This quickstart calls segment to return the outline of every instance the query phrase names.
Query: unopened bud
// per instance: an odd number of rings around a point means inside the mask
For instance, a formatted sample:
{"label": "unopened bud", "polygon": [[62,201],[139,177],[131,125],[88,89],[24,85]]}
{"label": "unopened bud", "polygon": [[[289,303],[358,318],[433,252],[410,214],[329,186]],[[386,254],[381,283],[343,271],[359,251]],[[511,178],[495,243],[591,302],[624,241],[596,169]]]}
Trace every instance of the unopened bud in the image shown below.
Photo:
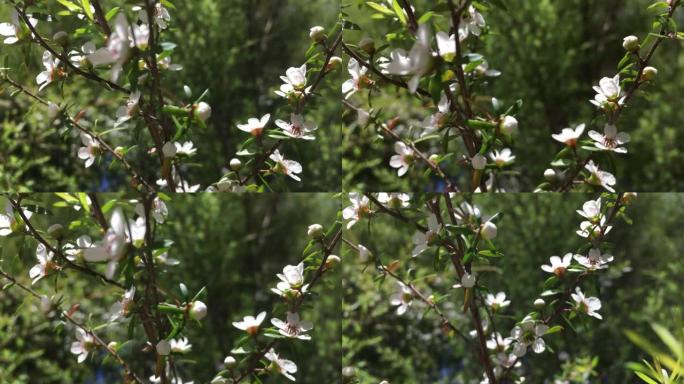
{"label": "unopened bud", "polygon": [[157,343],[156,348],[157,353],[162,356],[166,356],[170,354],[171,350],[171,347],[168,341],[164,340],[162,340]]}
{"label": "unopened bud", "polygon": [[125,152],[124,153],[125,149],[123,147],[119,146],[117,146],[114,150],[115,153],[120,156],[124,156]]}
{"label": "unopened bud", "polygon": [[54,224],[50,226],[49,226],[47,230],[47,232],[52,238],[56,240],[60,240],[63,237],[64,233],[64,227],[60,224]]}
{"label": "unopened bud", "polygon": [[556,180],[556,173],[554,169],[549,168],[544,171],[544,177],[546,180],[551,182]]}
{"label": "unopened bud", "polygon": [[242,167],[242,163],[238,158],[234,158],[230,160],[229,165],[231,170],[235,171],[239,171]]}
{"label": "unopened bud", "polygon": [[658,75],[658,71],[655,67],[649,66],[648,66],[644,68],[642,75],[642,80],[646,81],[650,81]]}
{"label": "unopened bud", "polygon": [[436,154],[433,154],[429,156],[429,160],[433,163],[437,164],[439,161],[440,156]]}
{"label": "unopened bud", "polygon": [[190,317],[196,320],[201,320],[206,316],[207,312],[207,307],[203,302],[199,301],[195,301],[191,304],[190,313]]}
{"label": "unopened bud", "polygon": [[500,131],[505,134],[508,135],[513,135],[517,133],[518,129],[518,122],[516,118],[512,116],[505,116],[502,120],[500,124]]}
{"label": "unopened bud", "polygon": [[307,235],[311,238],[317,240],[321,239],[325,236],[324,231],[322,225],[318,224],[313,224],[308,227],[307,231]]}
{"label": "unopened bud", "polygon": [[486,240],[490,240],[496,237],[497,235],[497,228],[495,224],[490,221],[487,221],[487,222],[483,224],[480,230],[480,234],[482,238]]}
{"label": "unopened bud", "polygon": [[639,39],[637,36],[632,35],[625,37],[623,40],[623,45],[624,49],[631,52],[635,52],[639,50],[640,48]]}
{"label": "unopened bud", "polygon": [[325,31],[323,27],[319,26],[315,26],[311,28],[310,29],[309,37],[316,42],[320,42],[324,40],[325,38]]}
{"label": "unopened bud", "polygon": [[364,37],[359,41],[358,46],[365,52],[369,54],[369,55],[374,53],[375,51],[375,46],[374,41],[372,38],[368,37]]}
{"label": "unopened bud", "polygon": [[177,149],[176,148],[175,144],[172,142],[166,142],[162,148],[162,150],[164,157],[169,158],[173,158],[176,154]]}
{"label": "unopened bud", "polygon": [[480,154],[476,154],[476,155],[472,157],[471,161],[473,169],[477,170],[481,170],[485,169],[487,162],[486,158],[482,155]]}
{"label": "unopened bud", "polygon": [[637,193],[635,192],[627,192],[623,194],[621,202],[626,205],[628,205],[632,203],[637,197]]}
{"label": "unopened bud", "polygon": [[534,301],[534,306],[539,309],[543,308],[545,305],[546,304],[544,300],[540,298],[539,298]]}
{"label": "unopened bud", "polygon": [[203,122],[204,122],[210,118],[212,113],[212,109],[211,109],[210,105],[204,102],[200,102],[195,106],[195,110],[194,112],[195,118]]}
{"label": "unopened bud", "polygon": [[232,368],[236,366],[237,362],[235,358],[233,356],[229,355],[224,359],[224,363],[225,367],[230,368]]}
{"label": "unopened bud", "polygon": [[356,371],[354,367],[349,366],[342,368],[342,376],[346,378],[351,378],[356,376]]}
{"label": "unopened bud", "polygon": [[329,61],[328,63],[327,70],[330,71],[334,70],[338,68],[342,62],[342,60],[340,57],[336,56],[332,56]]}
{"label": "unopened bud", "polygon": [[341,259],[339,256],[335,255],[329,255],[326,261],[325,266],[326,269],[329,269],[333,267],[341,261]]}
{"label": "unopened bud", "polygon": [[67,47],[69,43],[69,35],[64,31],[57,31],[53,36],[53,41],[63,47]]}

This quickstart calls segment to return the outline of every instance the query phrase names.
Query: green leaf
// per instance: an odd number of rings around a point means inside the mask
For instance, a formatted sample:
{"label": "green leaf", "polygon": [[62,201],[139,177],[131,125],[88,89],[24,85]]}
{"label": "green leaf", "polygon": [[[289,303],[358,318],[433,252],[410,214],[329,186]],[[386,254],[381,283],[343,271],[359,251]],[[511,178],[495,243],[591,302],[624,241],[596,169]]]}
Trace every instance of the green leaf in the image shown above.
{"label": "green leaf", "polygon": [[651,384],[658,384],[658,382],[657,382],[643,373],[634,371],[636,372],[633,372],[641,379],[645,382]]}
{"label": "green leaf", "polygon": [[88,202],[88,197],[86,193],[81,192],[77,194],[77,195],[81,205],[84,209],[84,211],[88,214],[90,214],[90,205]]}
{"label": "green leaf", "polygon": [[82,7],[87,17],[92,21],[93,21],[93,14],[91,8],[90,0],[81,0]]}
{"label": "green leaf", "polygon": [[57,0],[58,2],[71,11],[79,11],[81,8],[77,5],[70,1],[66,0]]}
{"label": "green leaf", "polygon": [[393,0],[392,3],[393,8],[395,13],[399,20],[403,25],[407,25],[407,20],[403,10],[401,6],[399,4],[397,0]]}
{"label": "green leaf", "polygon": [[394,15],[394,12],[385,6],[371,1],[367,1],[366,3],[367,5],[375,10],[387,15],[392,16]]}
{"label": "green leaf", "polygon": [[106,13],[105,18],[107,21],[111,21],[116,14],[117,14],[120,9],[120,7],[115,7],[110,10],[110,11]]}

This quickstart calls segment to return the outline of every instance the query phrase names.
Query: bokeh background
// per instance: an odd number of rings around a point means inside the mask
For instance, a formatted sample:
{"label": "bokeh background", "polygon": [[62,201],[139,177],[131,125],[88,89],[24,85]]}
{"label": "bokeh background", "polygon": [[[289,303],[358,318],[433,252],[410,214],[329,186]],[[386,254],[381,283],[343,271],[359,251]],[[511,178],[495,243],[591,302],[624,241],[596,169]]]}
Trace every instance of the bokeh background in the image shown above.
{"label": "bokeh background", "polygon": [[[304,257],[302,252],[309,240],[306,235],[307,226],[316,222],[328,227],[337,219],[338,203],[327,196],[310,194],[264,195],[203,194],[194,196],[174,195],[169,205],[168,223],[158,227],[157,239],[173,240],[168,256],[181,261],[178,266],[165,268],[157,278],[161,287],[178,295],[180,281],[185,283],[190,292],[196,292],[203,286],[207,287],[208,315],[199,326],[189,326],[187,336],[192,344],[192,351],[177,361],[183,379],[207,384],[219,370],[224,359],[244,332],[233,327],[232,322],[263,311],[279,308],[278,314],[284,312],[278,296],[269,291],[278,281],[276,275],[287,264],[297,265]],[[46,321],[37,301],[18,288],[7,287],[0,292],[0,382],[9,384],[30,383],[121,383],[120,368],[101,352],[80,365],[68,350],[75,335],[71,327],[64,328],[56,319]],[[280,354],[298,364],[297,381],[305,383],[336,383],[341,368],[340,321],[340,272],[334,271],[322,278],[313,298],[302,308],[302,317],[314,323],[311,341],[280,343]],[[97,325],[109,313],[110,305],[120,298],[119,293],[89,278],[69,271],[65,275],[40,281],[33,288],[42,294],[54,294],[55,283],[65,300],[64,308],[77,303],[84,312],[92,313],[92,321]],[[30,286],[28,271],[35,263],[35,241],[17,236],[0,239],[0,267]],[[28,198],[49,208],[55,216],[35,215],[32,221],[40,230],[53,223],[66,223],[82,216],[70,208],[52,208],[51,203],[60,200],[50,194],[36,194]],[[154,357],[137,349],[129,348],[120,353],[145,378],[152,374],[150,363]],[[128,322],[97,331],[107,340],[125,340]],[[284,383],[289,381],[281,376],[262,376],[263,383]],[[99,194],[98,198],[102,204],[114,195]]]}
{"label": "bokeh background", "polygon": [[[667,350],[654,334],[649,324],[658,322],[680,337],[679,342],[684,344],[684,323],[682,283],[684,242],[680,234],[684,219],[684,195],[668,194],[640,194],[636,202],[627,209],[633,225],[618,219],[608,239],[614,246],[615,259],[608,270],[584,284],[584,291],[600,297],[602,321],[584,316],[573,320],[574,329],[564,324],[565,331],[544,337],[550,350],[540,355],[529,352],[522,361],[527,383],[552,383],[564,372],[575,376],[569,383],[635,383],[640,382],[626,367],[627,362],[651,358],[627,338],[624,330],[632,330],[662,350]],[[405,316],[397,316],[389,298],[397,290],[393,279],[380,280],[371,260],[364,262],[355,251],[343,244],[343,255],[347,258],[343,268],[343,365],[355,367],[361,383],[377,383],[385,379],[392,383],[440,383],[447,384],[479,382],[482,374],[480,361],[464,348],[464,341],[457,336],[449,337],[442,332],[439,318],[416,300]],[[551,256],[574,252],[585,243],[575,234],[581,219],[574,211],[592,196],[577,194],[559,195],[506,194],[495,196],[474,196],[473,201],[488,215],[501,212],[495,243],[504,254],[480,272],[481,282],[492,292],[504,291],[511,302],[497,321],[497,330],[506,337],[515,323],[533,310],[533,302],[543,290],[543,283],[549,275],[540,268]],[[434,294],[437,300],[448,295],[439,305],[456,326],[467,334],[473,328],[471,319],[462,313],[462,295],[450,288],[455,282],[453,269],[449,264],[444,272],[436,272],[437,263],[434,251],[427,251],[411,261],[411,236],[416,229],[380,214],[370,225],[364,220],[344,235],[353,242],[365,245],[387,265],[394,260],[400,261],[397,273],[412,280],[425,295]],[[408,217],[421,217],[415,212],[407,211]]]}
{"label": "bokeh background", "polygon": [[[654,0],[582,0],[550,1],[505,0],[508,12],[494,7],[484,14],[491,33],[474,49],[485,56],[490,68],[501,70],[502,76],[479,84],[476,105],[482,110],[491,110],[491,97],[497,97],[507,106],[522,98],[524,104],[518,116],[520,130],[513,147],[516,160],[515,170],[521,173],[516,177],[505,176],[508,190],[531,191],[543,181],[543,173],[562,145],[550,137],[564,128],[590,122],[596,116],[596,108],[588,102],[596,94],[592,89],[602,77],[615,75],[618,63],[624,54],[622,39],[628,35],[637,35],[643,40],[650,31],[654,13],[646,9]],[[667,192],[684,190],[684,116],[679,95],[684,93],[684,51],[681,41],[667,41],[658,48],[652,63],[659,71],[657,79],[634,98],[618,123],[618,129],[630,133],[629,155],[620,155],[609,169],[616,174],[620,188],[626,190]],[[349,190],[398,191],[421,191],[441,188],[437,182],[414,170],[400,180],[389,164],[389,159],[394,153],[392,140],[380,140],[372,128],[362,129],[356,126],[356,113],[348,113],[344,119],[344,187]],[[428,109],[402,91],[396,91],[392,86],[384,86],[380,95],[374,93],[374,109],[383,108],[383,117],[400,116],[403,120],[396,130],[405,136],[408,125],[418,126],[435,108]],[[353,44],[366,35],[375,38],[377,48],[403,35],[384,36],[399,29],[400,23],[370,17],[374,13],[362,0],[345,0],[343,9],[362,30],[346,32],[345,39]],[[436,5],[434,1],[418,0],[413,2],[419,18]],[[467,181],[467,175],[459,174],[452,158],[444,163],[452,176]],[[419,147],[429,153],[439,152],[440,148],[422,142]],[[439,17],[431,19],[446,29],[447,18]],[[680,8],[676,17],[680,26],[684,21],[684,12]],[[592,128],[601,131],[604,124],[598,119]],[[356,95],[352,101],[357,105],[367,100]],[[452,145],[450,149],[459,156],[465,151]],[[398,44],[410,50],[411,44]]]}
{"label": "bokeh background", "polygon": [[[246,123],[248,118],[271,113],[270,128],[276,119],[289,119],[289,111],[283,99],[273,93],[281,84],[280,77],[288,67],[303,65],[310,43],[309,28],[317,24],[331,30],[338,18],[339,4],[337,0],[198,0],[194,1],[173,1],[176,9],[170,10],[172,21],[162,40],[177,43],[172,60],[185,68],[179,72],[167,72],[162,82],[166,95],[175,100],[186,100],[182,86],[189,85],[196,99],[206,88],[210,93],[206,100],[212,107],[213,113],[206,130],[195,130],[189,135],[199,152],[185,167],[183,172],[193,184],[200,183],[204,187],[219,180],[239,146],[249,135],[237,129],[235,124]],[[110,157],[86,170],[76,155],[81,142],[78,136],[47,123],[43,106],[36,106],[27,96],[16,95],[5,84],[0,87],[0,190],[53,191],[57,190],[98,191],[130,190],[120,168],[109,168]],[[307,105],[305,115],[319,126],[316,142],[286,143],[280,151],[304,165],[301,184],[279,176],[271,185],[274,189],[304,191],[338,191],[341,187],[341,172],[339,86],[343,68],[328,76],[318,91],[321,95]],[[90,120],[99,119],[99,132],[112,128],[116,109],[125,102],[122,98],[82,79],[70,78],[62,89],[50,85],[43,95],[52,101],[72,104],[72,114],[83,109]],[[43,51],[32,44],[23,43],[11,46],[1,45],[0,60],[11,77],[35,91],[35,77],[42,69],[41,58]],[[146,129],[140,126],[106,135],[105,139],[115,145],[151,145]],[[73,32],[84,24],[72,16],[58,18],[51,23],[40,21],[37,29],[49,38],[58,30]],[[135,154],[135,150],[129,153],[130,161],[151,175],[147,179],[158,179],[156,158]],[[9,21],[10,6],[3,2],[0,6],[0,21]],[[102,4],[106,11],[121,3],[116,1],[104,0]],[[74,45],[79,46],[88,41],[81,35],[72,38]],[[50,9],[64,10],[57,2],[49,2]]]}

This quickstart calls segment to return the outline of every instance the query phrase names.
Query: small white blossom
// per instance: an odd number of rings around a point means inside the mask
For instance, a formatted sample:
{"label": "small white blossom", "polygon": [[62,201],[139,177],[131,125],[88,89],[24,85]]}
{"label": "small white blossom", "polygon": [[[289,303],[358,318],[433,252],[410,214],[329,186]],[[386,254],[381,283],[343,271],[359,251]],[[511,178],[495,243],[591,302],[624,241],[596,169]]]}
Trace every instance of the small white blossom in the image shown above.
{"label": "small white blossom", "polygon": [[347,229],[349,229],[359,221],[364,218],[369,217],[372,213],[370,206],[370,201],[367,197],[359,193],[353,192],[349,194],[349,198],[352,204],[353,205],[345,207],[342,213],[344,219],[349,220],[347,224]]}
{"label": "small white blossom", "polygon": [[273,350],[275,349],[271,349],[264,355],[271,363],[270,369],[274,370],[276,372],[281,374],[290,380],[295,382],[295,378],[292,374],[297,372],[297,367],[295,363],[289,360],[278,357],[280,356]]}
{"label": "small white blossom", "polygon": [[499,331],[492,334],[490,339],[486,343],[487,348],[491,350],[504,351],[510,346],[513,341],[510,337],[503,338]]}
{"label": "small white blossom", "polygon": [[57,58],[53,58],[51,52],[45,51],[43,55],[42,60],[45,70],[36,76],[36,83],[40,86],[38,91],[41,91],[52,82],[57,79],[61,75],[61,71],[59,68],[60,60]]}
{"label": "small white blossom", "polygon": [[57,265],[53,261],[54,255],[52,251],[48,251],[46,247],[42,244],[38,244],[36,251],[36,255],[38,263],[29,270],[29,275],[32,279],[32,284],[34,284],[41,279],[45,277],[53,270],[57,268]]}
{"label": "small white blossom", "polygon": [[578,263],[590,270],[595,270],[604,269],[608,267],[608,263],[612,262],[614,258],[613,255],[607,254],[603,254],[600,250],[596,248],[591,248],[586,256],[582,255],[575,255],[574,258]]}
{"label": "small white blossom", "polygon": [[315,136],[311,133],[318,129],[315,123],[309,121],[305,121],[303,115],[292,113],[290,123],[279,119],[274,123],[279,127],[280,127],[287,136],[298,139],[311,140],[315,140]]}
{"label": "small white blossom", "polygon": [[281,85],[279,90],[275,92],[278,95],[285,98],[290,98],[294,96],[300,96],[309,93],[311,87],[306,87],[307,82],[306,75],[307,70],[306,63],[300,67],[291,67],[286,70],[286,76],[281,76],[281,80],[285,83]]}
{"label": "small white blossom", "polygon": [[585,169],[589,172],[589,176],[586,181],[588,184],[599,186],[604,188],[610,192],[615,192],[615,189],[612,187],[616,184],[616,180],[614,175],[608,172],[600,170],[598,166],[591,160],[585,165]]}
{"label": "small white blossom", "polygon": [[511,149],[505,148],[500,151],[496,150],[489,154],[490,159],[499,167],[503,167],[510,164],[517,158],[513,155]]}
{"label": "small white blossom", "polygon": [[174,144],[176,148],[176,155],[179,156],[183,156],[190,157],[196,154],[197,149],[194,146],[193,142],[191,141],[185,141],[184,143],[174,142]]}
{"label": "small white blossom", "polygon": [[413,293],[411,289],[407,286],[400,282],[398,282],[397,290],[390,298],[390,304],[393,306],[397,306],[396,310],[396,314],[400,316],[406,313],[409,308],[412,304],[413,300]]}
{"label": "small white blossom", "polygon": [[382,192],[378,194],[377,198],[380,203],[384,204],[388,207],[394,209],[405,208],[409,207],[410,195],[405,193],[388,193]]}
{"label": "small white blossom", "polygon": [[99,141],[98,141],[91,136],[85,133],[81,133],[81,139],[84,146],[79,148],[78,153],[78,157],[83,160],[85,160],[85,167],[88,168],[94,163],[96,159],[101,153],[101,149]]}
{"label": "small white blossom", "polygon": [[428,230],[426,232],[418,231],[413,235],[412,241],[414,245],[414,248],[412,252],[412,257],[416,257],[436,242],[439,238],[439,233],[441,228],[435,215],[433,214],[429,214],[427,222],[428,226]]}
{"label": "small white blossom", "polygon": [[121,300],[114,303],[110,310],[110,317],[109,321],[113,322],[121,318],[127,317],[131,312],[133,308],[134,302],[134,298],[136,290],[135,286],[132,286],[131,288],[125,291],[123,296]]}
{"label": "small white blossom", "polygon": [[249,118],[247,124],[238,124],[237,127],[241,130],[250,133],[252,136],[257,137],[261,136],[264,128],[267,124],[270,118],[270,114],[266,114],[259,119],[255,118]]}
{"label": "small white blossom", "polygon": [[131,54],[131,37],[129,33],[129,24],[124,14],[120,12],[114,21],[114,29],[107,40],[107,45],[91,54],[86,58],[95,66],[113,64],[112,69],[112,81],[116,81],[121,73],[124,64],[129,58]]}
{"label": "small white blossom", "polygon": [[528,346],[532,346],[533,351],[536,353],[542,353],[546,348],[545,343],[542,336],[548,331],[549,327],[541,322],[537,322],[530,318],[525,318],[520,324],[514,327],[511,333],[512,338],[516,340],[513,352],[516,356],[521,357],[526,354]]}
{"label": "small white blossom", "polygon": [[550,256],[550,265],[542,265],[541,269],[546,272],[555,274],[559,278],[564,276],[564,275],[571,263],[573,257],[572,253],[568,253],[564,255],[562,259],[558,256]]}
{"label": "small white blossom", "polygon": [[588,134],[594,141],[594,145],[601,150],[612,151],[618,153],[628,153],[627,148],[621,146],[630,141],[630,135],[624,132],[617,132],[616,126],[608,124],[606,124],[604,128],[604,133],[602,134],[592,130]]}
{"label": "small white blossom", "polygon": [[[22,30],[23,20],[20,19],[18,12],[13,8],[10,12],[10,16],[11,22],[9,23],[5,22],[0,24],[0,35],[4,36],[5,38],[3,42],[8,45],[14,44],[20,40],[22,36],[23,32]],[[38,20],[34,18],[29,14],[27,14],[30,24],[34,27],[38,24]]]}
{"label": "small white blossom", "polygon": [[351,58],[348,63],[348,71],[351,77],[351,79],[346,80],[342,85],[341,91],[347,100],[351,96],[356,92],[361,90],[366,83],[367,85],[370,81],[366,74],[368,69],[364,66],[361,66],[355,58]]}
{"label": "small white blossom", "polygon": [[[16,218],[13,207],[11,203],[7,202],[5,208],[5,213],[0,213],[0,236],[7,236],[16,231],[20,229],[18,225],[18,221]],[[28,219],[30,219],[32,215],[32,212],[23,209],[24,216]]]}
{"label": "small white blossom", "polygon": [[277,276],[281,281],[277,283],[276,287],[271,289],[275,293],[283,297],[287,297],[292,293],[305,293],[308,287],[308,284],[304,284],[304,264],[300,262],[297,266],[289,265],[285,266],[282,274],[277,274]]}
{"label": "small white blossom", "polygon": [[423,126],[424,130],[421,134],[421,137],[423,137],[433,133],[437,131],[443,127],[446,121],[446,118],[450,108],[450,103],[446,95],[442,95],[439,102],[437,106],[438,112],[426,118],[423,122]]}
{"label": "small white blossom", "polygon": [[273,169],[274,172],[284,174],[299,182],[301,179],[297,174],[302,173],[302,168],[301,164],[293,160],[285,159],[283,155],[282,155],[277,148],[269,157],[273,161],[275,162]]}
{"label": "small white blossom", "polygon": [[140,91],[136,91],[131,94],[126,105],[119,108],[116,113],[117,120],[114,126],[118,126],[125,122],[129,120],[139,112],[139,103],[141,95]]}
{"label": "small white blossom", "polygon": [[431,68],[432,58],[432,54],[429,43],[430,35],[429,27],[425,24],[420,24],[417,33],[417,39],[409,53],[402,49],[396,49],[390,53],[390,60],[386,67],[386,72],[390,74],[405,76],[412,76],[407,85],[410,92],[415,93],[418,87],[421,77],[427,74]]}
{"label": "small white blossom", "polygon": [[255,317],[253,316],[245,316],[242,321],[232,322],[233,326],[248,333],[249,335],[254,336],[259,332],[259,328],[266,316],[266,312],[264,311],[260,313]]}
{"label": "small white blossom", "polygon": [[601,304],[600,300],[596,297],[586,297],[580,288],[581,287],[576,287],[575,293],[571,295],[573,300],[575,301],[578,312],[581,312],[598,319],[602,319],[602,317],[597,311],[601,308]]}
{"label": "small white blossom", "polygon": [[620,83],[620,76],[619,74],[612,78],[606,77],[601,79],[598,86],[594,86],[593,88],[597,93],[595,99],[590,102],[600,108],[611,110],[618,106],[624,105],[625,96],[622,96],[622,91]]}
{"label": "small white blossom", "polygon": [[287,322],[276,318],[271,318],[271,323],[278,328],[280,334],[289,337],[304,340],[310,340],[311,336],[305,333],[314,328],[313,325],[310,321],[301,321],[299,315],[296,313],[287,312]]}
{"label": "small white blossom", "polygon": [[192,345],[187,338],[183,337],[184,338],[177,339],[173,339],[169,342],[170,346],[171,352],[183,354],[191,350],[192,346]]}
{"label": "small white blossom", "polygon": [[406,174],[408,170],[415,160],[415,152],[411,148],[401,141],[396,141],[394,148],[397,154],[392,156],[390,160],[390,166],[398,169],[398,176],[401,177]]}
{"label": "small white blossom", "polygon": [[76,335],[77,341],[75,341],[71,344],[70,353],[77,355],[77,362],[82,363],[88,356],[91,351],[93,351],[96,346],[93,336],[87,333],[81,328],[76,328]]}
{"label": "small white blossom", "polygon": [[569,128],[563,128],[560,134],[552,134],[552,138],[555,140],[565,144],[569,147],[573,148],[576,147],[578,141],[585,129],[586,125],[584,124],[579,124],[575,129]]}
{"label": "small white blossom", "polygon": [[499,292],[495,295],[491,294],[487,294],[485,300],[485,304],[492,308],[493,312],[498,310],[506,307],[510,305],[510,300],[506,300],[506,296],[505,292]]}

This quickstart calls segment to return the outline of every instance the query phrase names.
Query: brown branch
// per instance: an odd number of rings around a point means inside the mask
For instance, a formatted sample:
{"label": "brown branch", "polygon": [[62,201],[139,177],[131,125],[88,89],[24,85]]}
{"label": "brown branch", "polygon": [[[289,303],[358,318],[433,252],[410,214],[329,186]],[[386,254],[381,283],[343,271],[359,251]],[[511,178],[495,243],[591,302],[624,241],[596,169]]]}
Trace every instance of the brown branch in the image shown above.
{"label": "brown branch", "polygon": [[[122,357],[92,330],[88,328],[83,324],[76,321],[66,312],[60,310],[60,314],[69,322],[93,337],[93,339],[111,355],[124,369],[127,379],[140,384],[144,383],[132,370]],[[0,275],[41,301],[43,297],[32,289],[18,281],[12,276],[0,269]]]}
{"label": "brown branch", "polygon": [[91,3],[94,9],[94,13],[97,25],[101,28],[104,34],[108,36],[111,34],[111,29],[106,19],[105,14],[100,4],[99,0],[92,0]]}
{"label": "brown branch", "polygon": [[123,285],[118,282],[107,277],[96,271],[81,265],[75,263],[71,261],[58,249],[50,244],[33,226],[23,211],[20,204],[21,199],[16,201],[8,197],[9,202],[17,212],[28,229],[31,236],[35,238],[37,241],[45,246],[47,250],[58,256],[65,265],[70,268],[79,271],[97,278],[107,283],[115,286],[121,289],[126,289]]}

